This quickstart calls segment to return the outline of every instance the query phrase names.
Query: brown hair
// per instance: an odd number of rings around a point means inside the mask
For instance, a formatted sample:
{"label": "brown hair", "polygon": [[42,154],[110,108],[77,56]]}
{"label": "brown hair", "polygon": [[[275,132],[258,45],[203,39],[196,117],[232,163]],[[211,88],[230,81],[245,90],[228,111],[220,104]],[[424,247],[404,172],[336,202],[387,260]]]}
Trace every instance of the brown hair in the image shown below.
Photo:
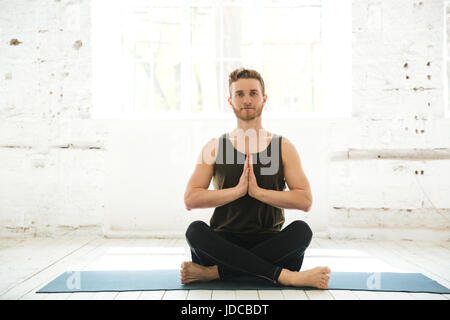
{"label": "brown hair", "polygon": [[230,97],[231,95],[231,85],[232,83],[237,81],[240,79],[256,79],[260,82],[263,96],[265,95],[265,88],[264,81],[262,77],[257,71],[249,69],[241,68],[239,68],[230,73],[229,78],[229,85]]}

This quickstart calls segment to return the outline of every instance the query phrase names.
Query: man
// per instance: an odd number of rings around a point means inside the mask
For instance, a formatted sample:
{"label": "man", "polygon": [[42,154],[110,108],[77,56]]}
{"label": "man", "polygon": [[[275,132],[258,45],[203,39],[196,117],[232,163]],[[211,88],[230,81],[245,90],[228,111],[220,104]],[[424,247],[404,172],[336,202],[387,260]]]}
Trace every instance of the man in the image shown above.
{"label": "man", "polygon": [[[257,71],[245,69],[237,69],[230,74],[229,81],[230,96],[228,101],[237,118],[237,126],[234,130],[208,142],[203,148],[186,189],[184,199],[187,210],[198,208],[215,208],[209,227],[204,221],[196,221],[190,224],[186,232],[186,239],[191,249],[192,261],[183,262],[180,271],[182,284],[198,281],[225,280],[237,275],[251,275],[287,286],[310,286],[324,289],[328,287],[330,269],[326,267],[318,267],[300,272],[304,254],[312,238],[312,231],[304,221],[294,221],[281,231],[284,220],[284,209],[297,209],[308,212],[312,204],[312,197],[309,183],[302,169],[299,156],[294,145],[285,138],[267,131],[262,126],[261,115],[267,99],[263,79]],[[207,190],[212,178],[215,190]],[[290,190],[285,192],[285,182]]]}

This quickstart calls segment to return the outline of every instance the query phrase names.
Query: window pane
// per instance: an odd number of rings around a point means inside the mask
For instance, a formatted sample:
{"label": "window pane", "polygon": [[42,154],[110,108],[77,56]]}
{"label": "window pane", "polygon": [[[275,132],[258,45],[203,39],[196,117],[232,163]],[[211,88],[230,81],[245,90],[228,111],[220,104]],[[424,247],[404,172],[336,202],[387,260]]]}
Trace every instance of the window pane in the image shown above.
{"label": "window pane", "polygon": [[154,43],[155,49],[155,58],[164,58],[177,56],[180,54],[182,41],[181,34],[181,24],[180,9],[176,8],[154,8],[150,10],[151,30],[154,30],[159,33],[159,37],[158,41]]}
{"label": "window pane", "polygon": [[290,44],[267,44],[263,45],[263,53],[264,61],[286,61],[287,59],[291,59],[293,58],[292,47]]}
{"label": "window pane", "polygon": [[180,62],[156,62],[154,66],[153,96],[153,110],[158,112],[161,111],[180,111]]}
{"label": "window pane", "polygon": [[320,8],[314,7],[298,7],[296,8],[265,8],[263,16],[264,22],[264,43],[268,44],[283,43],[291,43],[298,44],[316,41],[320,41]]}
{"label": "window pane", "polygon": [[219,36],[218,21],[219,21],[217,9],[209,7],[195,7],[191,9],[191,34],[192,56],[195,60],[208,59],[215,59],[218,55],[220,37]]}
{"label": "window pane", "polygon": [[258,17],[257,11],[254,7],[224,6],[223,11],[223,57],[239,59],[243,58],[248,59],[252,56],[254,58],[258,56],[256,49],[256,45],[262,38],[262,31]]}
{"label": "window pane", "polygon": [[218,90],[219,89],[218,82],[218,72],[217,63],[214,61],[205,61],[201,63],[193,63],[191,72],[192,78],[190,86],[191,90],[191,94],[192,112],[196,113],[199,112],[218,112],[220,109],[220,103],[218,99],[219,95]]}
{"label": "window pane", "polygon": [[223,56],[229,58],[240,58],[242,55],[241,45],[242,41],[243,19],[243,7],[223,7]]}
{"label": "window pane", "polygon": [[153,51],[152,53],[153,47],[150,41],[136,41],[135,44],[135,57],[140,58],[148,58],[152,56],[153,56]]}
{"label": "window pane", "polygon": [[266,105],[266,110],[272,112],[312,111],[312,85],[310,68],[300,62],[296,63],[276,62],[266,62],[264,65],[264,80],[266,84],[266,91],[268,98]]}
{"label": "window pane", "polygon": [[135,96],[134,94],[135,101],[135,106],[137,111],[150,110],[151,106],[151,85],[150,78],[151,80],[150,67],[150,63],[135,63]]}
{"label": "window pane", "polygon": [[290,103],[290,98],[289,79],[290,67],[287,63],[277,62],[264,62],[264,78],[267,97],[268,95],[267,101],[265,107],[265,111],[270,112],[288,112]]}
{"label": "window pane", "polygon": [[313,100],[313,75],[312,47],[311,45],[293,46],[293,59],[291,60],[292,72],[292,86],[291,90],[292,103],[290,111],[313,111],[312,98]]}
{"label": "window pane", "polygon": [[223,16],[223,41],[221,45],[221,33],[220,7],[197,7],[191,8],[191,20],[192,32],[191,36],[192,50],[192,55],[195,59],[200,58],[204,58],[208,59],[221,57],[238,59],[254,57],[257,52],[255,45],[257,43],[258,37],[262,37],[262,30],[258,28],[257,17],[251,8],[236,6],[225,6],[222,8]]}
{"label": "window pane", "polygon": [[149,8],[147,9],[142,9],[138,12],[134,12],[128,16],[125,22],[124,33],[124,44],[129,53],[139,58],[160,58],[177,57],[180,55],[181,43],[181,30],[180,9],[176,8]]}
{"label": "window pane", "polygon": [[313,60],[314,49],[311,45],[285,46],[285,50],[280,50],[280,46],[273,45],[271,46],[264,46],[264,68],[265,80],[267,83],[267,91],[269,96],[267,104],[268,110],[287,112],[302,111],[313,111],[313,86],[320,83],[320,78],[313,74],[314,67],[318,64],[316,72],[320,72],[320,51],[316,52]]}

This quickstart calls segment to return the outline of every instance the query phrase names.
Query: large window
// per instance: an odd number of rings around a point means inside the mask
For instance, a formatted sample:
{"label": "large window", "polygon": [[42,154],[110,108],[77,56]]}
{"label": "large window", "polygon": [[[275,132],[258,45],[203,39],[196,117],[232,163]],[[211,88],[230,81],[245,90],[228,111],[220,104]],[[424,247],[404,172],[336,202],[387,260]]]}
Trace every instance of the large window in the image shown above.
{"label": "large window", "polygon": [[[212,0],[116,1],[93,0],[92,14],[94,59],[94,108],[105,114],[150,115],[171,114],[194,115],[216,115],[232,113],[227,101],[228,95],[228,74],[239,66],[259,70],[264,79],[268,96],[265,113],[287,114],[300,113],[326,113],[327,107],[322,98],[324,94],[323,82],[324,54],[323,36],[330,33],[323,30],[324,4],[336,0],[300,0],[294,1],[272,0]],[[339,56],[338,48],[332,55]],[[339,0],[340,4],[349,0]],[[349,35],[340,38],[345,40]]]}

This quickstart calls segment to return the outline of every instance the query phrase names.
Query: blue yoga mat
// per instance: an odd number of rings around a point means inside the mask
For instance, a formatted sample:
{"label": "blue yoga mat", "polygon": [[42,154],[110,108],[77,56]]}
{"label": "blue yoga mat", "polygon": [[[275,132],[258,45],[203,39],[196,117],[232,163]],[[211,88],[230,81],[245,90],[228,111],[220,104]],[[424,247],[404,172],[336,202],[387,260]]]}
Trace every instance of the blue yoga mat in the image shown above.
{"label": "blue yoga mat", "polygon": [[[37,293],[91,292],[122,291],[182,290],[268,290],[293,289],[293,288],[270,283],[255,277],[237,277],[230,281],[222,281],[218,280],[207,282],[199,282],[181,285],[179,270],[147,270],[145,271],[70,271],[62,274],[39,290]],[[329,290],[389,291],[437,293],[449,294],[450,290],[437,282],[419,273],[392,273],[386,272],[374,273],[352,272],[330,272]],[[298,289],[315,289],[307,287],[294,287]]]}

